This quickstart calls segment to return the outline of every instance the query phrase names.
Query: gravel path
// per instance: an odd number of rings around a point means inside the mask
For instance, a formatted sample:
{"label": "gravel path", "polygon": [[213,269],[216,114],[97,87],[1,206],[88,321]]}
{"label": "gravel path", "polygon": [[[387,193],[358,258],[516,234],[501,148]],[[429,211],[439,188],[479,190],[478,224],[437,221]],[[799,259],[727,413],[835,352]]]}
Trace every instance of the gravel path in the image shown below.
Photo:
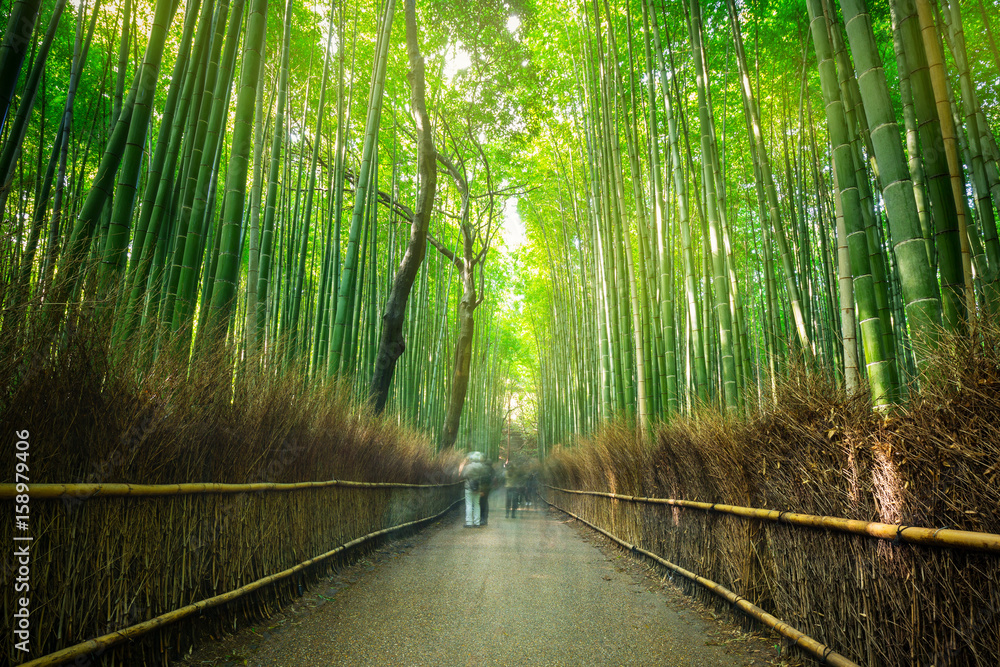
{"label": "gravel path", "polygon": [[521,512],[516,520],[504,519],[502,491],[494,496],[489,527],[466,529],[457,513],[436,527],[408,539],[402,550],[391,550],[382,557],[363,561],[352,574],[319,583],[316,595],[285,618],[250,639],[222,649],[228,660],[211,660],[197,654],[188,658],[195,664],[244,664],[252,666],[289,667],[320,665],[505,666],[579,665],[736,666],[773,664],[753,644],[733,640],[734,633],[698,615],[692,607],[661,591],[659,584],[628,558],[600,547],[557,513],[539,510]]}

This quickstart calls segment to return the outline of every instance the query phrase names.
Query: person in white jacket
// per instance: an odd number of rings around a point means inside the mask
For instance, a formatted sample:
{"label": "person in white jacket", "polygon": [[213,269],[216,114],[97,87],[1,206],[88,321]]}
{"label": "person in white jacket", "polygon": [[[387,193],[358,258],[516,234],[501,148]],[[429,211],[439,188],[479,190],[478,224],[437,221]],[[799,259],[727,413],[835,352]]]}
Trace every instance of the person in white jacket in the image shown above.
{"label": "person in white jacket", "polygon": [[485,456],[480,452],[474,451],[469,453],[460,466],[459,473],[461,478],[465,483],[465,504],[466,510],[465,527],[477,527],[481,525],[480,500],[480,487],[484,478],[490,473],[489,469],[485,463]]}

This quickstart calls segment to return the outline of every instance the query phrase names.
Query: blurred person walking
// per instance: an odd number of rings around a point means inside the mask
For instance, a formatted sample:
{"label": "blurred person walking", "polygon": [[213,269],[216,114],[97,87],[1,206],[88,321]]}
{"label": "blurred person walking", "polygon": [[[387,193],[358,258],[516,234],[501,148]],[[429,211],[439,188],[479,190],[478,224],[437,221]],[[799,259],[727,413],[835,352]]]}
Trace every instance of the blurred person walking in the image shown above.
{"label": "blurred person walking", "polygon": [[516,512],[520,503],[524,490],[524,480],[523,469],[519,462],[513,460],[509,460],[506,466],[505,482],[506,498],[506,518],[516,518]]}
{"label": "blurred person walking", "polygon": [[487,470],[480,482],[480,513],[481,515],[480,526],[484,526],[488,525],[489,508],[489,497],[494,484],[495,472],[491,463],[484,458],[483,464]]}
{"label": "blurred person walking", "polygon": [[537,493],[538,478],[538,474],[536,470],[532,469],[525,476],[525,483],[522,491],[522,495],[521,499],[524,503],[525,507],[533,506],[533,500]]}
{"label": "blurred person walking", "polygon": [[485,462],[485,457],[481,452],[473,451],[468,454],[460,466],[459,471],[460,478],[464,481],[466,514],[465,521],[465,527],[477,527],[481,525],[481,516],[480,497],[483,480],[488,476],[492,477],[492,471]]}

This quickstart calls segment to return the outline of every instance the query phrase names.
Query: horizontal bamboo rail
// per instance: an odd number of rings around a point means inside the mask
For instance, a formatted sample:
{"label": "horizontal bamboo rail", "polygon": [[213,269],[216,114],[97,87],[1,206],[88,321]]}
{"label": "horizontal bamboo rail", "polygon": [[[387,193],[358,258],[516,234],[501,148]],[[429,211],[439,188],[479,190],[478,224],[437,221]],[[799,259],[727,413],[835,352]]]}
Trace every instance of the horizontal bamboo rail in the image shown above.
{"label": "horizontal bamboo rail", "polygon": [[545,485],[554,490],[571,494],[599,496],[638,503],[659,504],[717,512],[793,525],[827,529],[873,537],[881,539],[926,545],[1000,553],[1000,535],[996,534],[940,528],[936,529],[924,527],[900,525],[798,513],[677,499],[639,497],[603,492],[566,489]]}
{"label": "horizontal bamboo rail", "polygon": [[[134,497],[207,494],[249,493],[271,491],[288,491],[334,487],[367,488],[371,489],[392,488],[438,488],[458,485],[463,482],[443,484],[419,484],[384,482],[362,482],[342,480],[328,480],[296,483],[272,483],[264,482],[239,484],[217,483],[139,484],[120,483],[28,484],[28,494],[32,500],[42,499],[81,498],[120,496]],[[0,484],[0,500],[14,499],[17,494],[16,484]]]}
{"label": "horizontal bamboo rail", "polygon": [[[463,500],[459,499],[437,514],[376,531],[350,541],[320,555],[285,570],[257,580],[232,591],[199,601],[141,623],[71,646],[22,664],[20,667],[47,667],[64,664],[72,659],[107,649],[126,640],[130,640],[156,629],[173,623],[193,614],[231,601],[274,582],[287,577],[339,553],[377,537],[409,527],[432,521],[442,516]],[[446,485],[427,485],[431,486],[448,486]]]}
{"label": "horizontal bamboo rail", "polygon": [[628,543],[609,532],[554,504],[543,498],[549,505],[588,526],[629,550],[646,556],[685,577],[700,584],[751,616],[783,635],[793,640],[793,645],[798,646],[819,659],[822,664],[828,664],[837,667],[860,667],[859,665],[825,645],[808,636],[728,589],[713,581],[700,576],[667,560],[652,552]]}

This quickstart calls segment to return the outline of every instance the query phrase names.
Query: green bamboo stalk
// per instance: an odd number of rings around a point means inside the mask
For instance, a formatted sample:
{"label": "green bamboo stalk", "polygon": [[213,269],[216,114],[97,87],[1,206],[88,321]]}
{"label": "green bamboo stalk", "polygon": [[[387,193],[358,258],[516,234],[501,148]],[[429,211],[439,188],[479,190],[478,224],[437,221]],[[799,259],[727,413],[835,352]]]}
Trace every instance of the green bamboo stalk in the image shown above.
{"label": "green bamboo stalk", "polygon": [[356,185],[356,195],[345,260],[342,271],[338,293],[336,315],[332,334],[329,373],[339,372],[344,349],[349,300],[355,291],[358,246],[362,223],[364,219],[371,176],[373,169],[373,156],[380,123],[388,44],[395,4],[395,0],[387,0],[373,66],[373,84],[370,92],[361,166]]}
{"label": "green bamboo stalk", "polygon": [[[173,254],[169,269],[163,277],[167,283],[160,317],[163,324],[162,331],[175,331],[183,318],[185,305],[177,306],[178,295],[184,296],[181,290],[181,275],[187,263],[188,253],[192,256],[200,250],[200,229],[194,230],[195,224],[192,214],[196,190],[209,185],[200,186],[201,166],[205,159],[212,160],[215,156],[206,158],[205,154],[211,151],[205,146],[214,105],[218,106],[214,99],[219,77],[219,68],[229,7],[229,0],[219,0],[214,17],[214,28],[209,56],[203,69],[199,71],[195,92],[198,97],[197,113],[192,113],[184,135],[191,138],[184,143],[188,145],[179,178],[182,179],[180,202],[178,209]],[[190,235],[192,243],[187,243]]]}
{"label": "green bamboo stalk", "polygon": [[689,209],[688,191],[680,155],[677,119],[667,83],[677,75],[676,69],[672,70],[669,75],[663,50],[660,43],[660,31],[654,6],[650,3],[649,10],[652,21],[654,44],[659,61],[664,105],[667,115],[668,136],[670,148],[670,164],[677,201],[681,233],[682,257],[687,306],[687,325],[690,331],[688,339],[695,352],[692,364],[694,370],[686,375],[693,380],[696,395],[699,401],[704,402],[708,401],[707,382],[707,371],[703,352],[700,310],[700,302],[695,282],[694,256]]}
{"label": "green bamboo stalk", "polygon": [[952,187],[947,159],[942,148],[944,144],[937,105],[929,73],[927,56],[915,3],[893,0],[892,5],[899,28],[915,109],[935,233],[935,245],[938,259],[943,313],[942,318],[946,329],[953,331],[961,329],[966,316],[963,263],[955,196]]}
{"label": "green bamboo stalk", "polygon": [[[204,248],[209,229],[214,217],[212,207],[208,204],[214,197],[218,175],[218,166],[221,155],[221,141],[227,121],[228,103],[234,75],[245,0],[234,0],[231,9],[226,37],[214,94],[210,97],[211,105],[200,163],[197,169],[192,169],[192,176],[197,173],[197,178],[189,184],[193,191],[190,207],[181,213],[182,217],[187,213],[187,233],[171,327],[174,334],[174,344],[178,350],[186,351],[190,345],[192,334],[192,319],[198,295],[198,279],[202,272],[202,263],[205,256]],[[207,93],[202,107],[209,99]],[[206,270],[206,276],[212,277]]]}
{"label": "green bamboo stalk", "polygon": [[[21,150],[42,77],[50,50],[63,12],[66,5],[66,0],[56,0],[46,32],[38,46],[31,69],[26,79],[17,113],[13,122],[9,128],[9,133],[0,153],[0,205],[0,214],[5,210],[7,197],[11,188],[11,181],[14,175],[14,165]],[[9,55],[13,58],[13,54],[0,49],[0,56]],[[0,96],[7,85],[0,84]],[[33,236],[37,239],[38,231],[33,228]],[[0,132],[2,129],[4,118],[0,118]],[[0,63],[1,68],[7,63]]]}
{"label": "green bamboo stalk", "polygon": [[293,0],[286,0],[284,19],[284,26],[274,128],[271,145],[264,219],[262,226],[258,281],[255,287],[257,291],[257,301],[256,330],[251,333],[255,341],[251,349],[260,349],[264,341],[265,330],[268,320],[268,296],[272,272],[275,222],[279,184],[278,179],[282,144],[286,130],[284,121],[286,104],[290,61],[290,47]]}
{"label": "green bamboo stalk", "polygon": [[[976,203],[976,210],[982,229],[985,246],[988,272],[979,277],[991,285],[989,299],[991,305],[995,307],[997,298],[995,283],[1000,275],[1000,240],[998,240],[997,223],[990,197],[990,189],[984,163],[979,118],[979,104],[976,91],[971,78],[960,6],[958,2],[947,2],[942,14],[950,36],[948,43],[959,73],[963,111],[968,137],[967,142],[971,160],[966,161],[972,172]],[[959,140],[964,138],[959,132]]]}
{"label": "green bamboo stalk", "polygon": [[23,62],[28,50],[42,0],[15,0],[11,8],[3,40],[0,44],[0,136],[3,132]]}
{"label": "green bamboo stalk", "polygon": [[[260,218],[262,198],[263,182],[267,165],[264,159],[264,141],[267,127],[270,123],[270,117],[277,85],[277,76],[271,83],[270,103],[264,107],[264,86],[260,85],[257,90],[257,98],[255,106],[260,112],[255,114],[253,168],[253,173],[250,198],[250,224],[248,232],[248,262],[245,297],[246,301],[244,331],[247,360],[256,361],[259,354],[258,340],[256,335],[259,310],[257,299],[260,274]],[[262,65],[261,77],[266,76],[264,71],[266,61]],[[267,108],[267,122],[264,121],[264,112]],[[262,56],[266,59],[266,47]]]}
{"label": "green bamboo stalk", "polygon": [[316,119],[316,124],[312,140],[312,152],[308,169],[309,174],[304,209],[302,215],[302,231],[298,255],[298,268],[295,273],[295,282],[292,289],[289,319],[290,329],[286,352],[290,359],[299,352],[299,320],[303,291],[303,282],[306,273],[305,266],[308,250],[309,232],[312,227],[314,194],[316,186],[317,170],[325,112],[326,92],[329,75],[331,49],[333,37],[332,20],[335,7],[331,5],[331,23],[324,58],[324,63]]}
{"label": "green bamboo stalk", "polygon": [[261,77],[266,26],[267,0],[252,0],[247,23],[246,38],[244,44],[239,91],[237,95],[232,136],[232,147],[226,179],[226,203],[222,219],[221,242],[207,329],[218,341],[224,337],[234,305],[240,268],[239,240],[245,202],[255,109],[256,89],[263,82]]}
{"label": "green bamboo stalk", "polygon": [[860,196],[857,188],[853,157],[848,137],[847,122],[836,76],[836,69],[821,0],[807,0],[810,17],[810,25],[821,78],[827,121],[833,148],[834,162],[850,250],[850,264],[853,274],[855,298],[862,331],[866,366],[871,387],[873,404],[878,408],[883,408],[895,401],[897,380],[895,359],[887,356],[883,343],[882,323],[879,317],[875,294],[874,280],[870,268],[867,239],[863,228]]}
{"label": "green bamboo stalk", "polygon": [[941,305],[937,282],[928,259],[912,181],[904,153],[884,72],[881,65],[869,14],[862,0],[842,0],[841,4],[857,72],[857,78],[869,125],[872,129],[871,138],[879,168],[879,177],[893,241],[893,248],[900,275],[907,316],[914,340],[918,343],[915,352],[919,368],[925,365],[941,324]]}
{"label": "green bamboo stalk", "polygon": [[721,223],[718,217],[716,181],[710,165],[715,158],[709,111],[707,69],[702,39],[701,9],[698,0],[691,0],[691,39],[698,91],[699,109],[703,163],[703,184],[706,196],[706,218],[709,231],[707,241],[711,255],[713,268],[714,308],[719,330],[719,336],[723,405],[728,412],[736,410],[738,402],[738,391],[732,335],[732,314],[730,309],[728,277],[725,266],[726,261],[722,241]]}
{"label": "green bamboo stalk", "polygon": [[785,229],[781,219],[779,203],[772,173],[770,160],[763,140],[758,106],[752,88],[734,1],[729,0],[730,16],[733,26],[734,44],[740,70],[744,104],[752,126],[754,150],[757,154],[768,205],[768,218],[782,259],[785,276],[785,287],[789,299],[797,336],[801,348],[808,354],[813,349],[806,321],[792,254],[789,246]]}

